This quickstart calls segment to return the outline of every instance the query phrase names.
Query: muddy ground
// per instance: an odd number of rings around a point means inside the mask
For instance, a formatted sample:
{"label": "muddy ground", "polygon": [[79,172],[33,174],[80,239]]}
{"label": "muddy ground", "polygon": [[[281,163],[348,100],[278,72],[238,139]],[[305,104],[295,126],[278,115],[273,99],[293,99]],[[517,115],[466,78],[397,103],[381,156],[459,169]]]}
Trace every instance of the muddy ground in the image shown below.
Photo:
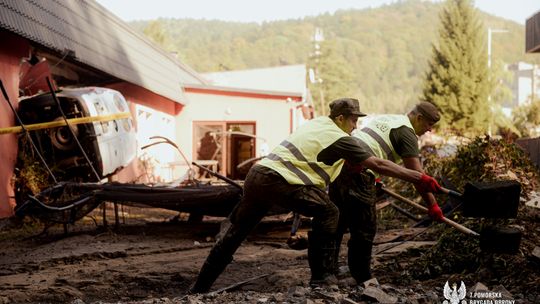
{"label": "muddy ground", "polygon": [[[98,211],[93,216],[99,226],[89,216],[69,227],[66,235],[61,225],[49,228],[47,234],[35,236],[41,232],[42,226],[26,222],[22,228],[4,229],[0,255],[0,303],[39,302],[62,303],[81,298],[84,302],[103,301],[107,302],[128,301],[166,297],[172,298],[185,295],[212,245],[219,228],[220,218],[207,218],[201,223],[189,223],[184,220],[179,221],[171,220],[177,213],[156,209],[126,208],[131,215],[116,229],[109,223],[110,227],[104,230]],[[267,278],[276,281],[271,286],[261,283],[257,288],[264,292],[285,289],[291,285],[302,284],[308,279],[307,272],[306,250],[298,251],[285,249],[290,223],[284,223],[277,217],[262,223],[239,250],[227,272],[216,283],[213,289],[218,289],[253,276],[270,273],[283,279]]]}
{"label": "muddy ground", "polygon": [[[236,254],[233,261],[213,286],[214,291],[257,276],[265,276],[219,294],[187,296],[187,291],[194,280],[213,243],[222,219],[205,217],[201,223],[190,223],[182,214],[179,219],[176,212],[159,209],[124,208],[125,216],[120,219],[120,226],[115,229],[112,215],[108,216],[110,225],[104,229],[98,210],[69,227],[66,234],[60,224],[49,228],[45,234],[39,235],[43,228],[42,224],[27,220],[22,223],[7,223],[0,231],[0,303],[207,303],[368,303],[377,301],[362,295],[364,289],[355,287],[350,277],[343,275],[337,286],[332,286],[330,290],[314,290],[308,287],[309,273],[306,250],[292,250],[285,245],[292,224],[286,215],[266,218],[242,245]],[[391,265],[406,268],[411,255],[400,257],[406,248],[425,248],[433,245],[436,237],[431,234],[423,234],[411,241],[376,255],[373,263],[376,276],[381,285],[377,288],[401,303],[441,303],[444,299],[442,289],[446,280],[457,280],[456,274],[443,275],[435,280],[410,282],[400,286],[395,283],[400,272],[390,273]],[[379,229],[376,251],[392,246],[400,235],[405,238],[419,232],[422,228],[410,229]],[[537,294],[533,294],[528,301],[525,294],[517,303],[535,303]],[[346,242],[342,246],[341,265],[346,263]],[[299,234],[305,234],[309,224],[306,219]]]}

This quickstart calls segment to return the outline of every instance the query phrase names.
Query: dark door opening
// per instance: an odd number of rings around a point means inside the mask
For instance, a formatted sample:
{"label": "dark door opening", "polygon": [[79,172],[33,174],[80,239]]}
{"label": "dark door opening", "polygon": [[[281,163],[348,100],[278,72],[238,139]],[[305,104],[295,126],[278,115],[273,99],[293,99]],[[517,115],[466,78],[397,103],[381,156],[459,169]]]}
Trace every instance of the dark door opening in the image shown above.
{"label": "dark door opening", "polygon": [[230,139],[231,139],[231,177],[234,179],[244,180],[249,170],[253,164],[253,162],[244,165],[239,167],[237,166],[248,160],[255,157],[254,138],[247,136],[241,135],[237,135],[233,134]]}

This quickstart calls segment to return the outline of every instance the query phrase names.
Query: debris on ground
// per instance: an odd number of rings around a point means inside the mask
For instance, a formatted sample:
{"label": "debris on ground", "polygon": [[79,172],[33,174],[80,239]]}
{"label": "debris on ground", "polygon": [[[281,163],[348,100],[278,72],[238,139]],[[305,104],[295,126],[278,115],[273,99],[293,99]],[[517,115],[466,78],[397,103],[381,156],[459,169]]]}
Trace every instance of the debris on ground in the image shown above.
{"label": "debris on ground", "polygon": [[[347,236],[341,246],[339,284],[314,289],[308,285],[309,273],[307,250],[290,248],[286,242],[290,238],[291,222],[270,217],[261,222],[236,253],[233,261],[218,279],[208,294],[187,294],[219,231],[222,218],[205,217],[201,222],[189,222],[186,216],[169,210],[128,207],[122,213],[123,222],[116,231],[101,227],[101,210],[96,210],[70,227],[66,235],[59,226],[50,227],[42,236],[43,224],[35,220],[10,221],[0,225],[0,289],[0,303],[38,302],[43,303],[190,303],[412,303],[442,303],[445,299],[445,287],[463,282],[467,289],[466,300],[513,300],[517,303],[540,303],[540,209],[530,205],[539,189],[538,171],[519,148],[511,143],[482,136],[452,150],[454,154],[441,157],[435,153],[425,155],[426,171],[446,182],[446,186],[461,191],[468,181],[518,180],[523,186],[517,219],[465,219],[457,207],[450,219],[479,232],[483,226],[494,223],[516,227],[523,232],[518,254],[487,253],[481,250],[478,239],[461,233],[446,225],[425,223],[416,227],[417,222],[398,213],[387,204],[378,211],[379,223],[372,267],[375,278],[359,286],[346,272]],[[409,185],[391,181],[386,185],[406,197],[415,199],[416,191]],[[305,236],[310,224],[303,223],[298,233]],[[449,204],[448,196],[438,195],[440,205]]]}
{"label": "debris on ground", "polygon": [[[462,192],[466,183],[476,181],[489,182],[505,180],[518,180],[521,184],[521,198],[516,219],[500,219],[464,218],[458,210],[451,215],[451,219],[475,231],[482,231],[483,226],[498,225],[517,227],[522,231],[521,244],[517,255],[484,252],[480,248],[479,239],[461,233],[443,224],[436,225],[426,237],[438,239],[435,246],[410,250],[395,259],[405,263],[384,263],[376,272],[381,273],[392,274],[386,277],[389,282],[399,285],[411,285],[421,282],[427,286],[440,287],[447,281],[464,281],[468,283],[485,282],[492,286],[502,285],[516,297],[532,303],[540,302],[540,279],[539,264],[534,258],[534,248],[540,244],[540,209],[528,207],[525,202],[530,201],[540,185],[539,180],[538,168],[534,166],[525,153],[515,144],[486,137],[473,139],[468,145],[459,146],[453,156],[441,158],[434,153],[425,155],[425,167],[426,171],[448,183],[446,187],[452,188]],[[438,201],[442,206],[449,198],[438,194]],[[411,195],[412,189],[399,186],[406,195]],[[394,186],[400,184],[394,181]]]}

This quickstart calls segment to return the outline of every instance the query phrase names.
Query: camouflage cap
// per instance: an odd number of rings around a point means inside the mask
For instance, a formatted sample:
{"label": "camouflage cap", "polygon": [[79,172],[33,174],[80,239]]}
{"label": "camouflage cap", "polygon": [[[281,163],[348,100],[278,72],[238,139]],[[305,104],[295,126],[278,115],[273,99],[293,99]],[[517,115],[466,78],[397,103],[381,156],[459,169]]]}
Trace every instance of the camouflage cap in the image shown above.
{"label": "camouflage cap", "polygon": [[416,105],[416,110],[425,117],[433,122],[437,122],[440,120],[440,116],[438,108],[433,104],[429,102],[428,102],[423,101]]}
{"label": "camouflage cap", "polygon": [[351,115],[366,116],[366,114],[360,112],[359,100],[352,98],[341,98],[331,102],[329,106],[330,108],[330,117],[336,117],[340,115]]}

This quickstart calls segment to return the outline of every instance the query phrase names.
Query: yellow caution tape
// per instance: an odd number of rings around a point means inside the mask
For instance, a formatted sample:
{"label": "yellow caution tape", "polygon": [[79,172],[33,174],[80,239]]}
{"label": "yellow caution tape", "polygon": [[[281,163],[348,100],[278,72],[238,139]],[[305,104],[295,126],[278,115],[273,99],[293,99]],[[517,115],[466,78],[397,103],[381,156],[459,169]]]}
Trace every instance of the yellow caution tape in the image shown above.
{"label": "yellow caution tape", "polygon": [[[107,115],[93,116],[67,119],[69,125],[75,125],[96,122],[102,122],[115,120],[119,119],[130,118],[132,114],[129,112],[123,112],[119,113]],[[65,120],[57,120],[55,121],[24,125],[25,128],[30,131],[57,127],[66,126]],[[23,127],[19,126],[14,127],[0,128],[0,134],[19,133],[23,131]]]}

